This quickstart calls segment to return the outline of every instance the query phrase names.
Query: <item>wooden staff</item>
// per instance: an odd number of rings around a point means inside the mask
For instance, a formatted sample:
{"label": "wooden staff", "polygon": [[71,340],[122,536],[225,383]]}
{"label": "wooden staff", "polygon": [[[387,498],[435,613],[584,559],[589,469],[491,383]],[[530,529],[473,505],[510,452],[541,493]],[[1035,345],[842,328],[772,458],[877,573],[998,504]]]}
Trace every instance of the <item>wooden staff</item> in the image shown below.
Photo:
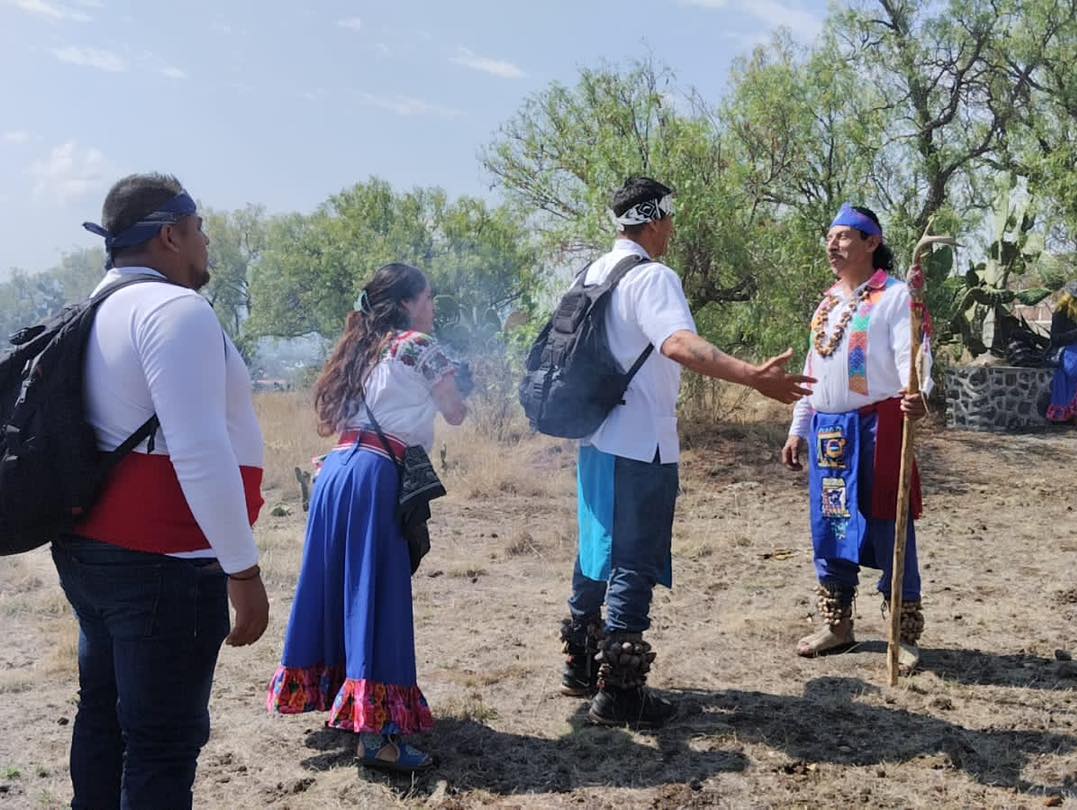
{"label": "wooden staff", "polygon": [[[903,430],[892,571],[891,575],[890,624],[888,651],[888,674],[890,686],[896,686],[898,681],[903,581],[912,475],[914,464],[915,423],[905,418],[903,422]],[[919,368],[924,328],[925,299],[925,275],[920,264],[921,253],[935,244],[957,245],[951,236],[928,236],[931,225],[930,221],[924,234],[915,247],[907,281],[911,299],[910,326],[911,343],[909,377],[906,394],[919,394],[921,390]]]}

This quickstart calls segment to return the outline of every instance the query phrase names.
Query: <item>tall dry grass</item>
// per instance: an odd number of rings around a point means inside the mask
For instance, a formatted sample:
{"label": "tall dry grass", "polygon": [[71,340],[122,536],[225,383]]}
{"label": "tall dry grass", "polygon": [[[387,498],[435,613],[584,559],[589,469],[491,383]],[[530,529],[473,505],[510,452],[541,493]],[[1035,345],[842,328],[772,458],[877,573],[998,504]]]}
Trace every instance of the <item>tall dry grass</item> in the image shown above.
{"label": "tall dry grass", "polygon": [[268,392],[255,395],[254,399],[256,411],[265,441],[265,459],[263,487],[267,502],[298,500],[299,486],[294,473],[296,467],[309,472],[312,458],[323,453],[334,444],[334,439],[317,436],[317,423],[310,391]]}
{"label": "tall dry grass", "polygon": [[[571,492],[572,464],[575,452],[573,444],[533,434],[518,406],[506,407],[504,401],[480,398],[468,403],[471,410],[465,423],[458,427],[449,426],[439,419],[431,459],[450,491],[466,497],[490,497],[505,494],[542,496]],[[294,469],[310,471],[312,458],[325,452],[334,444],[334,439],[318,437],[309,391],[261,393],[254,400],[265,439],[266,453],[263,486],[267,504],[286,503],[293,508],[301,496]]]}

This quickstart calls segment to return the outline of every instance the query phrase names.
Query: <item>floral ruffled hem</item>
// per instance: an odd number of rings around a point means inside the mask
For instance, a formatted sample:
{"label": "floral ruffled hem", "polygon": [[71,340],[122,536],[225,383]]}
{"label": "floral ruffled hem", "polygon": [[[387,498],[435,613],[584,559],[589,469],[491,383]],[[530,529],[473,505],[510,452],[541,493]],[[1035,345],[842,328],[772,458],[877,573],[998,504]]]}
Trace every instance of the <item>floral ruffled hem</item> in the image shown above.
{"label": "floral ruffled hem", "polygon": [[330,711],[328,726],[356,733],[389,733],[412,734],[432,730],[433,717],[419,686],[403,686],[347,677],[342,665],[332,667],[317,666],[306,668],[279,667],[270,683],[267,696],[267,711],[294,714],[310,711]]}
{"label": "floral ruffled hem", "polygon": [[1077,417],[1077,394],[1074,398],[1067,406],[1050,405],[1047,410],[1046,415],[1047,420],[1055,422],[1065,423],[1070,421]]}

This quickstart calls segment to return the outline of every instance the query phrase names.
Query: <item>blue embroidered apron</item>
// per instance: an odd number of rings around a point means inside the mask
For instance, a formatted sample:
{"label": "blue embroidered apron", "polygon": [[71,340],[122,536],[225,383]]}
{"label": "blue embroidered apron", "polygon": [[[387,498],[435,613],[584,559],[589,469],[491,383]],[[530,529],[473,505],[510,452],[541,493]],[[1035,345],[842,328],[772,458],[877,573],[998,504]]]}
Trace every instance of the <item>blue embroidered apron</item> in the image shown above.
{"label": "blue embroidered apron", "polygon": [[854,563],[859,563],[861,544],[867,533],[867,521],[859,509],[860,439],[861,419],[858,411],[837,414],[817,413],[813,416],[809,447],[809,482],[811,525],[815,558],[843,559]]}

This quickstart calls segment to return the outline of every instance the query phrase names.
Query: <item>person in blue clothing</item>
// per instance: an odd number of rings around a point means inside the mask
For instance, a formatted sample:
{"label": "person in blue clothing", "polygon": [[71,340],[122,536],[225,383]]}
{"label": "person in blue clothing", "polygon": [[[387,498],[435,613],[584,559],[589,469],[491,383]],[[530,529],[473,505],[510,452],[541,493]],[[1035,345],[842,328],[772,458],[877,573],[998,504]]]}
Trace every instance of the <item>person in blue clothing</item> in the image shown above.
{"label": "person in blue clothing", "polygon": [[1057,367],[1052,381],[1051,398],[1046,415],[1048,420],[1058,423],[1077,423],[1077,281],[1071,281],[1065,287],[1052,317],[1050,337],[1052,353],[1057,352]]}
{"label": "person in blue clothing", "polygon": [[359,734],[358,755],[366,766],[405,772],[430,768],[434,758],[402,741],[402,737],[433,728],[432,713],[417,683],[409,551],[398,516],[399,462],[408,445],[433,446],[435,416],[440,412],[450,424],[459,425],[468,414],[456,379],[459,369],[433,337],[434,304],[430,286],[421,270],[396,262],[378,269],[348,317],[346,328],[314,389],[321,435],[340,434],[337,446],[326,456],[311,497],[303,560],[281,662],[268,688],[267,709],[284,714],[328,710],[328,726]]}
{"label": "person in blue clothing", "polygon": [[679,445],[676,410],[682,366],[708,376],[747,385],[786,404],[809,392],[799,386],[810,378],[784,373],[791,351],[755,366],[725,354],[698,335],[678,274],[657,259],[666,253],[673,231],[673,190],[652,178],[632,177],[614,194],[610,212],[618,232],[611,251],[595,260],[586,271],[585,284],[601,284],[619,263],[634,255],[642,260],[628,271],[612,293],[605,323],[608,346],[623,369],[629,370],[649,345],[653,348],[632,379],[623,398],[595,432],[581,442],[578,461],[579,550],[574,567],[568,617],[561,625],[566,660],[560,692],[568,696],[593,697],[588,715],[593,722],[646,728],[660,725],[675,713],[673,705],[644,687],[654,655],[642,634],[650,627],[650,608],[655,584],[671,587],[671,537],[678,486]]}

